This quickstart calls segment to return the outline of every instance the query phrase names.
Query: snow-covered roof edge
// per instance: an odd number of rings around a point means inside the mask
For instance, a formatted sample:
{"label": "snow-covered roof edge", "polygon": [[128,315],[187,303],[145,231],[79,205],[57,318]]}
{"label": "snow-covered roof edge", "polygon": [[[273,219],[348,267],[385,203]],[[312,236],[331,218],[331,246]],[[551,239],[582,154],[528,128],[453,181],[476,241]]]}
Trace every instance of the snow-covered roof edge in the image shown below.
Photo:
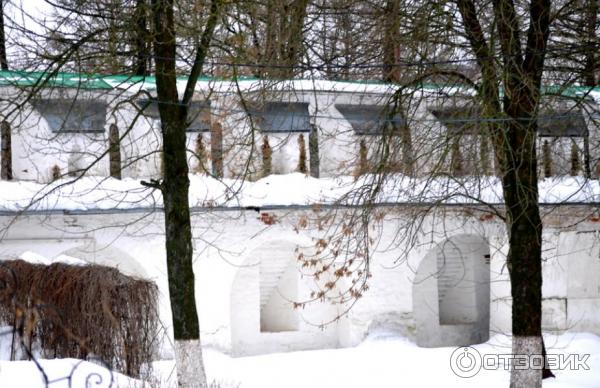
{"label": "snow-covered roof edge", "polygon": [[[70,88],[94,90],[128,89],[133,88],[151,91],[156,90],[156,81],[155,76],[114,75],[63,72],[19,71],[12,70],[8,71],[0,71],[0,86],[32,87],[36,86]],[[266,88],[276,90],[349,92],[378,93],[390,93],[397,89],[398,85],[375,80],[341,80],[335,81],[319,79],[264,79],[252,77],[225,78],[211,77],[199,77],[196,90],[211,89],[227,89],[236,84],[244,91]],[[600,87],[568,86],[546,85],[545,92],[553,94],[558,93],[571,96],[580,95],[585,95],[591,92],[600,93]],[[421,83],[412,88],[432,91],[443,90],[447,93],[453,91],[471,91],[471,87],[467,85],[455,84]],[[181,76],[177,78],[178,84],[184,84],[188,81],[186,76]]]}

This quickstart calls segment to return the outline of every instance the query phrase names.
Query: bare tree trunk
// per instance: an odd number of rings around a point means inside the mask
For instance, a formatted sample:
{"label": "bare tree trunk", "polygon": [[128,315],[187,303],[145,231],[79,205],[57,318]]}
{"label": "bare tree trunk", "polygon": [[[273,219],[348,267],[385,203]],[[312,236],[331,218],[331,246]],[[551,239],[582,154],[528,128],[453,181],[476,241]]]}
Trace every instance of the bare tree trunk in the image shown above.
{"label": "bare tree trunk", "polygon": [[542,155],[543,169],[544,177],[548,178],[552,176],[553,175],[552,170],[553,170],[552,165],[552,157],[550,145],[548,140],[544,140],[543,142],[542,149]]}
{"label": "bare tree trunk", "polygon": [[490,160],[489,153],[490,153],[487,136],[483,135],[479,135],[479,160],[481,167],[481,175],[486,176],[491,175]]}
{"label": "bare tree trunk", "polygon": [[402,170],[405,175],[409,176],[413,176],[415,168],[414,163],[413,149],[412,142],[412,137],[411,133],[410,128],[406,122],[400,126],[399,131],[402,142]]}
{"label": "bare tree trunk", "polygon": [[204,372],[200,341],[199,325],[195,299],[195,282],[192,263],[193,257],[192,235],[188,200],[189,186],[188,168],[186,154],[185,110],[180,106],[177,90],[175,65],[176,47],[172,0],[153,0],[155,26],[156,30],[155,53],[157,92],[163,142],[164,178],[160,187],[163,195],[168,279],[174,332],[177,373],[179,385],[184,387],[191,386],[195,380],[205,385],[206,379]]}
{"label": "bare tree trunk", "polygon": [[111,124],[109,128],[109,162],[110,176],[117,179],[121,179],[121,156],[120,137],[118,128],[116,124]]}
{"label": "bare tree trunk", "polygon": [[597,46],[596,28],[598,12],[598,0],[587,0],[585,6],[585,32],[586,36],[585,63],[583,73],[583,81],[586,86],[593,87],[597,85],[597,81],[596,72],[598,67],[596,58]]}
{"label": "bare tree trunk", "polygon": [[13,176],[12,167],[12,157],[11,134],[11,129],[9,124],[7,121],[3,121],[0,125],[0,141],[1,145],[0,166],[0,179],[5,180],[12,180]]}
{"label": "bare tree trunk", "polygon": [[[270,65],[275,65],[278,61],[278,51],[277,49],[279,40],[277,39],[278,23],[276,4],[278,3],[274,0],[267,0],[266,9],[267,14],[266,19],[265,46],[265,50],[263,56],[263,65],[269,66]],[[264,68],[260,70],[261,74],[271,74],[275,69],[268,68],[265,70]]]}
{"label": "bare tree trunk", "polygon": [[[585,61],[581,80],[585,86],[594,87],[598,85],[598,79],[597,75],[598,67],[597,54],[598,40],[596,31],[598,23],[598,13],[599,9],[598,0],[585,0],[582,18],[583,18],[582,39],[585,41],[584,52]],[[584,135],[583,166],[584,174],[586,178],[591,178],[591,169],[589,145],[589,134]]]}
{"label": "bare tree trunk", "polygon": [[4,0],[0,0],[0,69],[4,71],[9,69],[8,65],[6,49],[6,45],[4,27]]}
{"label": "bare tree trunk", "polygon": [[304,21],[306,17],[309,0],[293,0],[290,9],[290,15],[289,24],[285,26],[287,30],[285,46],[285,53],[284,62],[288,67],[285,75],[288,77],[293,77],[295,72],[293,66],[297,65],[299,62],[303,53],[303,35]]}
{"label": "bare tree trunk", "polygon": [[[542,355],[541,318],[541,291],[542,285],[541,246],[542,224],[539,211],[537,180],[537,160],[535,150],[535,130],[512,121],[508,129],[511,145],[506,144],[510,155],[510,165],[503,177],[503,189],[507,211],[509,235],[509,249],[507,260],[511,283],[512,310],[513,354]],[[541,387],[541,371],[533,369],[520,370],[512,368],[511,377],[511,387]],[[526,115],[526,110],[516,109],[514,113]]]}
{"label": "bare tree trunk", "polygon": [[307,11],[309,0],[295,0],[283,2],[275,0],[268,0],[266,4],[266,22],[265,47],[263,64],[271,66],[262,72],[274,78],[289,78],[293,76],[295,72],[294,66],[297,65],[303,52],[303,29]]}
{"label": "bare tree trunk", "polygon": [[[342,56],[344,59],[344,64],[345,66],[342,70],[342,79],[346,80],[350,80],[350,67],[353,61],[353,55],[352,44],[354,36],[352,33],[352,24],[350,15],[346,11],[341,15],[341,19],[338,28],[341,27],[342,31],[341,32],[342,38],[341,38],[343,47],[342,52]],[[329,78],[336,78],[336,73],[330,71]],[[332,53],[332,57],[334,56]]]}
{"label": "bare tree trunk", "polygon": [[219,122],[212,124],[211,131],[211,153],[212,173],[213,177],[222,178],[224,173],[223,170],[223,133],[222,126]]}
{"label": "bare tree trunk", "polygon": [[398,57],[400,46],[399,38],[400,28],[400,19],[398,14],[400,7],[400,0],[387,0],[385,8],[383,39],[383,79],[389,82],[400,82],[400,69],[397,65]]}
{"label": "bare tree trunk", "polygon": [[[542,355],[541,309],[542,291],[541,245],[542,225],[539,209],[536,145],[537,127],[537,114],[546,46],[549,33],[550,15],[550,0],[532,0],[530,7],[530,23],[524,57],[522,56],[517,14],[512,2],[496,0],[494,6],[504,59],[504,108],[507,115],[513,119],[508,123],[504,146],[508,167],[502,179],[509,226],[509,251],[507,259],[511,282],[512,310],[513,354]],[[511,374],[511,387],[541,387],[542,371],[533,369],[520,370],[513,367]]]}
{"label": "bare tree trunk", "polygon": [[313,125],[309,134],[309,154],[310,174],[312,177],[319,178],[320,173],[319,168],[320,170],[319,148],[318,137],[318,126]]}
{"label": "bare tree trunk", "polygon": [[583,139],[583,144],[584,170],[585,177],[589,179],[590,178],[592,177],[591,166],[590,158],[589,139],[589,135],[590,134],[586,133]]}
{"label": "bare tree trunk", "polygon": [[[504,198],[507,214],[507,227],[509,235],[509,249],[507,260],[511,283],[512,309],[513,354],[540,355],[543,349],[543,342],[541,334],[541,303],[542,299],[541,246],[542,224],[539,211],[536,145],[537,122],[536,118],[550,21],[550,0],[532,0],[529,9],[529,26],[524,56],[520,37],[519,20],[513,2],[508,0],[493,0],[493,8],[503,60],[500,79],[478,18],[473,0],[458,0],[458,6],[471,47],[476,56],[482,75],[480,94],[483,99],[484,114],[499,117],[504,115],[511,119],[504,125],[493,125],[491,131],[500,161]],[[513,369],[511,373],[511,388],[541,387],[542,371],[533,369]],[[497,83],[501,80],[505,90],[503,104],[500,104]]]}
{"label": "bare tree trunk", "polygon": [[135,28],[136,32],[135,36],[136,56],[135,75],[143,76],[148,75],[149,71],[148,66],[150,59],[149,44],[148,39],[149,33],[147,27],[147,5],[146,0],[136,0],[135,13]]}
{"label": "bare tree trunk", "polygon": [[571,163],[570,174],[572,176],[578,176],[581,169],[581,161],[579,155],[579,148],[576,143],[573,142],[571,146],[571,155],[570,159]]}
{"label": "bare tree trunk", "polygon": [[[400,0],[387,0],[385,7],[385,12],[383,26],[383,72],[382,77],[385,82],[394,83],[401,83],[402,74],[401,69],[398,65],[400,58],[400,18],[399,14],[401,5]],[[402,144],[402,171],[405,175],[412,176],[414,172],[413,160],[412,137],[408,123],[405,122],[398,125],[394,120],[395,115],[398,114],[406,121],[406,114],[402,101],[402,96],[401,94],[396,97],[394,109],[390,114],[388,118],[394,127],[393,134],[399,134]]]}
{"label": "bare tree trunk", "polygon": [[157,93],[163,142],[164,168],[164,180],[160,183],[154,182],[150,184],[162,191],[164,206],[168,282],[172,313],[178,381],[180,387],[206,387],[206,381],[200,341],[199,324],[195,298],[195,281],[192,263],[193,259],[193,245],[188,197],[190,184],[188,175],[189,171],[186,152],[186,135],[188,108],[193,95],[196,83],[202,69],[218,18],[221,2],[216,0],[211,3],[209,17],[196,51],[196,55],[182,101],[178,97],[176,73],[176,42],[174,16],[174,0],[152,0],[152,7],[155,32],[154,41]]}

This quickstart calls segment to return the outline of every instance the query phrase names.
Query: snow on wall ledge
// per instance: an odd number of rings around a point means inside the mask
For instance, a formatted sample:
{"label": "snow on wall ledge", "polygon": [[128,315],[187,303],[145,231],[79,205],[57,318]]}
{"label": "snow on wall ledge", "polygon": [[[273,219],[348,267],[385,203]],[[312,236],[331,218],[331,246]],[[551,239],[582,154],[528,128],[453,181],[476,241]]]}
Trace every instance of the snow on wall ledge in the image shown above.
{"label": "snow on wall ledge", "polygon": [[[299,173],[272,175],[254,182],[231,179],[218,180],[206,175],[190,174],[190,206],[207,208],[220,207],[255,207],[325,204],[360,205],[369,197],[372,186],[379,183],[374,175],[366,175],[356,178],[349,176],[316,179]],[[89,210],[120,210],[162,207],[162,198],[159,191],[141,185],[139,180],[129,178],[121,180],[99,177],[84,177],[59,180],[49,184],[43,184],[27,181],[0,181],[0,212],[64,210],[84,211]],[[411,178],[401,175],[392,175],[381,183],[381,189],[373,202],[380,203],[415,203],[470,204],[484,203],[499,204],[503,203],[501,181],[495,177],[457,179],[453,178]],[[543,179],[539,183],[539,202],[545,204],[572,203],[600,203],[600,181],[568,176]]]}

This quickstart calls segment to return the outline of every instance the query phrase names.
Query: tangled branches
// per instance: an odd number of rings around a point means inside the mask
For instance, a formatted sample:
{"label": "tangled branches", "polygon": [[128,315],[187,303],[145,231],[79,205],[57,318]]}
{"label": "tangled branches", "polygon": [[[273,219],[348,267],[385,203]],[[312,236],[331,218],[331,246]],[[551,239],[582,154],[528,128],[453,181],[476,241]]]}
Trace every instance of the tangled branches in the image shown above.
{"label": "tangled branches", "polygon": [[[43,358],[72,358],[85,359],[89,357],[100,358],[112,369],[139,378],[141,366],[150,362],[156,345],[157,323],[157,288],[153,282],[125,276],[116,269],[97,265],[70,265],[62,263],[47,265],[29,263],[22,260],[9,260],[0,263],[0,322],[14,327],[27,354],[31,357],[33,346],[39,346]],[[13,350],[16,341],[13,337]]]}

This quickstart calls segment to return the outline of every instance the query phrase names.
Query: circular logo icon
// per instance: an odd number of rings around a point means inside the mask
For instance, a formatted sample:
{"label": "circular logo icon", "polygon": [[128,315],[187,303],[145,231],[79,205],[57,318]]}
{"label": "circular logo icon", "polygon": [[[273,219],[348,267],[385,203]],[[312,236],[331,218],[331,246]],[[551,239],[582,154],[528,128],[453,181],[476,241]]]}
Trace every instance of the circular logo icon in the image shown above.
{"label": "circular logo icon", "polygon": [[462,378],[469,378],[475,376],[480,370],[482,366],[482,359],[480,353],[475,349],[471,347],[460,347],[453,351],[450,360],[450,366],[453,372],[458,376]]}

